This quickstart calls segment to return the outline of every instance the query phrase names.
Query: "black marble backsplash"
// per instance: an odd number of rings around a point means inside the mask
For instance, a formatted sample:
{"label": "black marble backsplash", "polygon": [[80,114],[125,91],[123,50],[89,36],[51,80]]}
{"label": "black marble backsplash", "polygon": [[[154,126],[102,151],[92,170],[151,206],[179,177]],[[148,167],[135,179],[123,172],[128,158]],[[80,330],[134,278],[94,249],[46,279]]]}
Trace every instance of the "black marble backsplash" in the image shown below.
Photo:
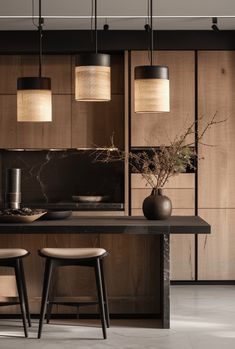
{"label": "black marble backsplash", "polygon": [[21,151],[15,150],[0,150],[0,164],[1,168],[0,175],[1,194],[0,195],[1,206],[4,206],[5,178],[6,168],[21,168],[22,172],[22,184],[21,188],[22,198],[22,204],[25,206],[35,205],[58,204],[58,207],[62,208],[64,202],[71,206],[73,195],[102,195],[107,196],[107,203],[124,203],[124,166],[123,162],[110,163],[106,164],[94,161],[96,155],[93,150],[83,150],[70,149],[66,150],[25,150]]}

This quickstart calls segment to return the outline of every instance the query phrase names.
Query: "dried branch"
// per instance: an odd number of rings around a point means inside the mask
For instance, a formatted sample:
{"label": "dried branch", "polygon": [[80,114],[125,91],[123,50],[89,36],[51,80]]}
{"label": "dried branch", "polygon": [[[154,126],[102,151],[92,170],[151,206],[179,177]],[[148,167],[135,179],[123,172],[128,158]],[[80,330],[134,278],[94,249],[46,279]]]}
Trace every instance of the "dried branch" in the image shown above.
{"label": "dried branch", "polygon": [[153,188],[159,188],[163,187],[171,177],[186,171],[186,168],[195,169],[193,159],[201,160],[195,150],[195,141],[186,143],[189,136],[194,135],[194,139],[197,139],[198,143],[199,144],[207,146],[214,146],[202,142],[202,140],[208,130],[213,126],[224,123],[227,119],[223,120],[216,120],[217,111],[199,134],[197,130],[197,123],[203,119],[201,116],[197,121],[190,124],[182,134],[176,136],[169,146],[162,145],[157,148],[151,148],[149,152],[145,151],[136,152],[126,152],[115,147],[114,140],[114,135],[111,136],[110,141],[111,145],[108,147],[98,148],[93,152],[94,158],[94,162],[99,162],[108,163],[116,161],[128,161],[133,171],[141,174],[147,183]]}

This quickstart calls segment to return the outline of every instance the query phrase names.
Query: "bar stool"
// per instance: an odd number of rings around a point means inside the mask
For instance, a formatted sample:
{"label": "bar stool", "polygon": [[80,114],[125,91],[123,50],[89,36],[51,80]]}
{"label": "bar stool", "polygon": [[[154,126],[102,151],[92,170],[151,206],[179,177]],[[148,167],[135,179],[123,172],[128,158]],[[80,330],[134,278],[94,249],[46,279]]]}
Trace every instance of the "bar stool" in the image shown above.
{"label": "bar stool", "polygon": [[27,291],[25,280],[24,270],[23,265],[22,258],[28,256],[29,254],[28,250],[13,248],[7,249],[0,249],[0,267],[10,267],[14,268],[19,299],[19,302],[4,302],[0,303],[1,306],[9,305],[13,305],[20,304],[21,311],[24,330],[25,337],[28,337],[27,321],[26,318],[27,316],[29,328],[31,324],[30,316],[28,300]]}
{"label": "bar stool", "polygon": [[52,305],[55,304],[71,305],[79,307],[79,306],[84,304],[80,302],[73,302],[72,304],[68,302],[54,302],[48,300],[52,272],[54,268],[62,266],[80,266],[93,267],[95,272],[95,276],[97,289],[98,301],[92,302],[86,302],[86,305],[91,304],[99,304],[99,308],[102,326],[103,338],[107,339],[106,326],[109,327],[109,318],[108,301],[103,269],[103,259],[108,253],[103,248],[44,248],[38,251],[40,256],[46,258],[44,277],[39,325],[38,334],[38,338],[41,338],[43,324],[46,312],[47,312],[47,323],[49,323],[50,313]]}

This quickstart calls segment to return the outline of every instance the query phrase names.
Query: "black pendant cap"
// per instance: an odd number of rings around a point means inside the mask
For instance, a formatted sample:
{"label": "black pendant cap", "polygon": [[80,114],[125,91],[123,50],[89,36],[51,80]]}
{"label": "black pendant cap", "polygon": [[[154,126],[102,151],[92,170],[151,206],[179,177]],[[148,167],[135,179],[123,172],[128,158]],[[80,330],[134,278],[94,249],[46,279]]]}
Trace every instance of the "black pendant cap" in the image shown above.
{"label": "black pendant cap", "polygon": [[110,67],[110,55],[106,54],[98,53],[86,53],[84,54],[80,54],[76,56],[75,66],[103,66]]}
{"label": "black pendant cap", "polygon": [[167,66],[154,66],[149,65],[147,66],[136,66],[135,69],[135,79],[169,79],[169,70]]}
{"label": "black pendant cap", "polygon": [[17,90],[51,90],[51,79],[46,77],[22,77],[17,79]]}

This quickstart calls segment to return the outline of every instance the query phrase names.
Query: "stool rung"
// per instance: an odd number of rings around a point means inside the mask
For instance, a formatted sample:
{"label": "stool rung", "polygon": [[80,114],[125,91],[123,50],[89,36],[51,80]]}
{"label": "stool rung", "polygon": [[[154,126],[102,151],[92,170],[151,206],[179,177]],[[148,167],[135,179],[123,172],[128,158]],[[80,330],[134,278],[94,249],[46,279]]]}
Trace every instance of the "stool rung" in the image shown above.
{"label": "stool rung", "polygon": [[97,301],[92,301],[76,302],[72,302],[66,301],[68,302],[56,301],[50,301],[46,303],[56,305],[71,306],[78,307],[82,306],[86,306],[99,304],[99,302]]}

